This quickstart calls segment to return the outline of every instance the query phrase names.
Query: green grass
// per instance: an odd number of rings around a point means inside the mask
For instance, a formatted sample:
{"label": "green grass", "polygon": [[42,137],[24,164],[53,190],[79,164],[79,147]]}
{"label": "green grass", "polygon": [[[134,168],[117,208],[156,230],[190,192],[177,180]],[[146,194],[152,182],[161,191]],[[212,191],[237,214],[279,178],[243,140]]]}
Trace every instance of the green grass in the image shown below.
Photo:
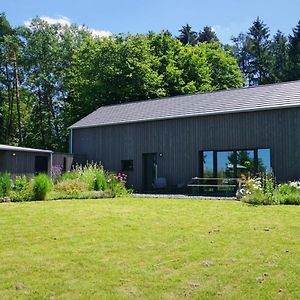
{"label": "green grass", "polygon": [[[105,200],[75,200],[0,204],[0,299],[189,299],[299,299],[300,291],[300,207],[292,206],[265,206],[253,207],[239,202],[224,201],[120,198]],[[16,290],[16,285],[21,285],[20,289]]]}

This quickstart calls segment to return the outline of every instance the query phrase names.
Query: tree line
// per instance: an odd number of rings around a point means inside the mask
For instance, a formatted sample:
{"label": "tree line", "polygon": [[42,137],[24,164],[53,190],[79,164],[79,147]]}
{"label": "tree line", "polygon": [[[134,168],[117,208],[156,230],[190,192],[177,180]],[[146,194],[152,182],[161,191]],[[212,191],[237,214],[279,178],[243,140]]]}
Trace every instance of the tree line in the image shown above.
{"label": "tree line", "polygon": [[[269,69],[262,58],[253,57],[254,46],[247,48],[251,38],[250,33],[237,37],[233,46],[222,45],[211,28],[207,26],[197,33],[188,26],[183,26],[178,36],[174,36],[168,31],[135,35],[125,34],[114,35],[108,38],[95,37],[87,28],[75,25],[69,26],[58,24],[50,24],[39,18],[34,18],[28,26],[12,27],[4,14],[0,14],[0,143],[33,147],[47,148],[60,151],[67,151],[69,126],[100,106],[167,96],[172,96],[240,87],[246,84],[261,84],[270,82]],[[288,73],[292,50],[292,40],[287,38],[285,44],[287,64],[284,75]],[[281,68],[282,64],[278,53],[277,70]],[[278,76],[274,82],[288,80]],[[257,38],[259,47],[261,47],[262,38]],[[261,57],[265,58],[265,52],[259,51]],[[267,43],[268,55],[271,46]],[[300,28],[294,30],[295,37]],[[251,48],[251,55],[247,51]],[[299,48],[296,52],[299,57]]]}
{"label": "tree line", "polygon": [[[232,41],[233,45],[222,45],[224,49],[230,51],[237,60],[241,71],[244,74],[245,84],[250,86],[296,80],[300,80],[300,20],[288,35],[283,34],[279,29],[273,37],[270,35],[270,28],[258,17],[252,24],[246,33],[241,33],[236,37],[232,37]],[[184,44],[197,45],[202,42],[212,43],[220,40],[210,26],[206,26],[198,32],[193,31],[192,27],[187,24],[180,31],[179,40]]]}

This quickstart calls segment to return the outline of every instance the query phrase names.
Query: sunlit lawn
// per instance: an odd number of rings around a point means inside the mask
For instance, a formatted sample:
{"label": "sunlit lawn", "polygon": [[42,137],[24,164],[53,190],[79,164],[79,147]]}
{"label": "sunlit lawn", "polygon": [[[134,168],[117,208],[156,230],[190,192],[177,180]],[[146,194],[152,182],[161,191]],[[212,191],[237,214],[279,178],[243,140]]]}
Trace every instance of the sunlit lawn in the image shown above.
{"label": "sunlit lawn", "polygon": [[288,206],[251,207],[236,201],[220,201],[128,198],[109,200],[75,200],[5,204],[0,204],[0,299],[181,299],[185,298],[208,299],[295,299],[300,297],[300,207]]}

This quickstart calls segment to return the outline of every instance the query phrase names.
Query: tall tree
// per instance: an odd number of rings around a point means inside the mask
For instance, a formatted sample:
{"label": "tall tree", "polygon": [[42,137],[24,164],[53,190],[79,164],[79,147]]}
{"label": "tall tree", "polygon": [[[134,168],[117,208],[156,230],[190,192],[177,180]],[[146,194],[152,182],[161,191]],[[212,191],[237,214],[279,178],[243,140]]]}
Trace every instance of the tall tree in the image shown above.
{"label": "tall tree", "polygon": [[217,41],[216,43],[203,44],[206,53],[208,65],[211,67],[211,84],[213,90],[218,90],[225,89],[242,87],[244,83],[243,76],[242,78],[242,73],[239,68],[236,58],[233,57],[229,51],[224,51],[221,46]]}
{"label": "tall tree", "polygon": [[245,34],[244,33],[240,33],[237,37],[233,37],[232,40],[234,44],[231,49],[232,49],[233,56],[237,58],[238,64],[240,68],[240,69],[244,75],[244,80],[245,78],[246,85],[250,85],[252,81],[252,75],[250,62],[251,60],[251,53],[250,55],[251,50],[250,41],[249,37]]}
{"label": "tall tree", "polygon": [[286,81],[287,79],[288,64],[289,60],[288,55],[288,43],[287,39],[281,31],[277,31],[270,46],[270,49],[273,60],[271,72],[271,75],[274,82],[279,82]]}
{"label": "tall tree", "polygon": [[294,29],[293,27],[292,33],[293,32],[289,37],[290,46],[289,51],[289,62],[290,60],[288,76],[289,80],[296,80],[300,79],[300,20]]}
{"label": "tall tree", "polygon": [[248,34],[250,43],[250,68],[251,66],[250,74],[252,75],[252,79],[249,85],[260,84],[270,83],[270,73],[271,65],[272,61],[269,49],[270,43],[269,35],[270,37],[269,29],[265,23],[258,17],[253,23],[249,30]]}
{"label": "tall tree", "polygon": [[198,40],[197,33],[191,29],[193,28],[188,24],[187,24],[183,26],[181,26],[183,27],[179,30],[180,34],[178,37],[178,38],[184,45],[188,44],[191,45],[196,45],[197,43],[197,38]]}
{"label": "tall tree", "polygon": [[201,29],[198,35],[198,41],[201,42],[208,42],[206,43],[218,42],[219,40],[216,34],[212,29],[213,28],[209,26],[205,26],[201,32]]}
{"label": "tall tree", "polygon": [[[6,53],[7,63],[10,63],[12,68],[13,74],[13,80],[14,96],[16,100],[17,119],[18,137],[18,145],[22,145],[23,136],[22,138],[21,114],[21,110],[20,87],[20,82],[19,59],[19,41],[15,33],[11,35],[8,35],[4,37],[4,44],[6,49]],[[10,114],[12,114],[13,107],[13,103],[11,103],[10,112]],[[9,116],[12,118],[12,115]]]}

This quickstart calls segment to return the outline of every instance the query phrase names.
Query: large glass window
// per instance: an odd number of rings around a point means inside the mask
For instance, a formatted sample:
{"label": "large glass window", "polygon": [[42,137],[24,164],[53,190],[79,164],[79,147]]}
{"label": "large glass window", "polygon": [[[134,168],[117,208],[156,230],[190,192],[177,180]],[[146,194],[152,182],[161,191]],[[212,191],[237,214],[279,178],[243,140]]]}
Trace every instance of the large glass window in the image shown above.
{"label": "large glass window", "polygon": [[237,177],[241,177],[243,175],[249,176],[253,174],[255,174],[254,152],[253,150],[239,150],[241,151],[236,151],[236,165]]}
{"label": "large glass window", "polygon": [[258,173],[270,173],[271,171],[271,165],[270,160],[271,162],[270,153],[270,149],[258,149]]}
{"label": "large glass window", "polygon": [[211,178],[216,176],[219,178],[230,178],[241,177],[242,175],[249,176],[254,176],[261,173],[269,173],[271,170],[271,157],[270,149],[257,149],[253,150],[243,150],[221,151],[205,151],[201,152],[202,156],[203,178]]}
{"label": "large glass window", "polygon": [[220,151],[222,152],[217,152],[217,177],[220,178],[226,178],[233,177],[234,173],[234,164],[235,166],[234,160],[235,162],[234,152],[232,151]]}
{"label": "large glass window", "polygon": [[206,178],[210,178],[214,177],[214,173],[213,158],[213,151],[204,151],[203,154],[203,177]]}

